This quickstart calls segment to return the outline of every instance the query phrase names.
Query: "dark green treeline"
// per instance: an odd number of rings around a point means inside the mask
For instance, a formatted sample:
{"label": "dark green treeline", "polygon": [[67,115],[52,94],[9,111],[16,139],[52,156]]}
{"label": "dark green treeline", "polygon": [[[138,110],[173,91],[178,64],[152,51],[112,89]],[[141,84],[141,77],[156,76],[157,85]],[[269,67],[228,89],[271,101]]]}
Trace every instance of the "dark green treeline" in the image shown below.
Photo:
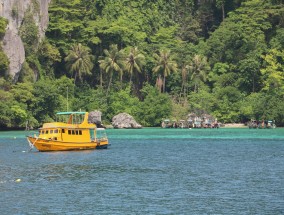
{"label": "dark green treeline", "polygon": [[[129,113],[144,126],[158,126],[163,118],[185,119],[187,114],[193,112],[198,114],[209,113],[222,122],[245,122],[251,119],[264,120],[276,120],[277,125],[284,125],[284,0],[214,0],[210,1],[200,0],[159,0],[155,1],[143,0],[52,0],[49,9],[50,22],[44,40],[39,42],[37,28],[32,16],[27,13],[20,31],[26,52],[26,60],[20,73],[19,78],[15,84],[9,76],[5,75],[8,67],[8,59],[0,49],[0,128],[22,128],[28,125],[34,127],[52,119],[56,111],[74,110],[102,110],[104,123],[109,123],[113,116],[121,112]],[[2,39],[6,23],[5,19],[0,19],[0,36]]]}

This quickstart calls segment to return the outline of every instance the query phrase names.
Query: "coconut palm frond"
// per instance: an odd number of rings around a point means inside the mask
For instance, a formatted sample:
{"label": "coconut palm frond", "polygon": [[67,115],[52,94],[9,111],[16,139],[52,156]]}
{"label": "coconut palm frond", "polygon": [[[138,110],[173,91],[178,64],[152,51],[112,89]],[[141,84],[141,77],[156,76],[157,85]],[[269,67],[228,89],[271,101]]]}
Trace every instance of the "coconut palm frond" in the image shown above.
{"label": "coconut palm frond", "polygon": [[67,69],[74,75],[74,84],[76,81],[76,77],[78,77],[81,79],[83,75],[86,75],[91,74],[91,70],[93,69],[93,61],[92,63],[93,56],[89,54],[89,50],[90,51],[88,47],[86,47],[79,43],[80,44],[74,44],[69,51],[68,55],[66,56],[64,60],[65,60]]}

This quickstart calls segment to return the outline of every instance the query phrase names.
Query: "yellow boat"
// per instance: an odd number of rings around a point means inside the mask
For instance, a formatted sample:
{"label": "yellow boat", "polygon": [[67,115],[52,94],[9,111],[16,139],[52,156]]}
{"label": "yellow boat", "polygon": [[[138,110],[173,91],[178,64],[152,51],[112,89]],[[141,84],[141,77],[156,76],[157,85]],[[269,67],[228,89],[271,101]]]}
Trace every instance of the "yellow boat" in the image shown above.
{"label": "yellow boat", "polygon": [[101,136],[97,133],[101,133],[102,128],[97,128],[97,126],[88,122],[88,112],[57,112],[57,118],[64,118],[68,121],[62,120],[60,122],[44,123],[43,126],[39,130],[39,134],[32,136],[27,136],[27,139],[31,148],[35,148],[40,151],[56,151],[79,150],[104,149],[108,148],[108,139],[105,133],[105,131]]}

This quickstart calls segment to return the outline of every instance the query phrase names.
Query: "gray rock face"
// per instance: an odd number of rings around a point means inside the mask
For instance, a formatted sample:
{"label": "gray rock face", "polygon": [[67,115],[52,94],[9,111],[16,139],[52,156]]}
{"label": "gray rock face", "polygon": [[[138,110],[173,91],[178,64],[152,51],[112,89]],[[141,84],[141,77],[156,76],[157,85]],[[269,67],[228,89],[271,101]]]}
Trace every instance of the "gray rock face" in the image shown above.
{"label": "gray rock face", "polygon": [[136,122],[132,116],[126,113],[121,113],[113,117],[112,122],[112,126],[115,128],[142,128],[142,126]]}
{"label": "gray rock face", "polygon": [[102,113],[100,111],[94,110],[96,111],[92,111],[89,113],[88,120],[89,123],[95,123],[93,124],[101,125],[101,117]]}
{"label": "gray rock face", "polygon": [[[10,61],[8,73],[13,77],[16,82],[18,77],[18,76],[25,58],[25,52],[24,48],[23,43],[19,35],[19,30],[24,17],[25,13],[28,9],[32,8],[34,13],[34,18],[35,22],[39,29],[40,41],[44,37],[48,24],[48,5],[51,0],[0,0],[0,16],[4,17],[9,21],[3,41],[3,49]],[[39,7],[38,6],[38,10],[33,9],[36,7],[33,2],[37,2]],[[18,15],[13,16],[13,11]]]}

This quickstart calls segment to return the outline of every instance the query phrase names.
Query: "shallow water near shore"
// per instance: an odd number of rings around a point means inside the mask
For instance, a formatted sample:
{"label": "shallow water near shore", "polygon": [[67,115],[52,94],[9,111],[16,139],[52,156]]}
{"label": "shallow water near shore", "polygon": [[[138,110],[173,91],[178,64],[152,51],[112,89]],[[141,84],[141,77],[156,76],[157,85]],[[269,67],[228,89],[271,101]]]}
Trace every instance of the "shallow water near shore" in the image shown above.
{"label": "shallow water near shore", "polygon": [[144,128],[136,130],[106,130],[111,144],[110,148],[106,150],[59,152],[40,153],[35,150],[30,151],[25,136],[31,132],[18,131],[0,132],[0,214],[284,214],[284,128],[268,129],[229,128],[211,129],[174,129]]}

